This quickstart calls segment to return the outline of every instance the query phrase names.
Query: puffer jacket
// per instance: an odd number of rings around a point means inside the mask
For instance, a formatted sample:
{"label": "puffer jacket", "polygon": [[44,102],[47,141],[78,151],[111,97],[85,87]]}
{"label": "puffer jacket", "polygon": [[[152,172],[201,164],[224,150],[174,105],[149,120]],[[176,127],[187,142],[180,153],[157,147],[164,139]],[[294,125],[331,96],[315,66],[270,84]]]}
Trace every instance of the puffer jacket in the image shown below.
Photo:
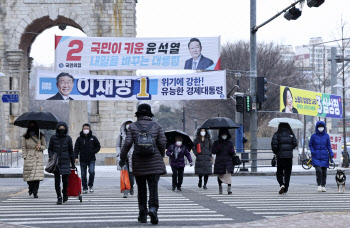
{"label": "puffer jacket", "polygon": [[317,166],[330,168],[329,167],[329,159],[330,157],[334,157],[334,154],[331,147],[330,138],[328,134],[326,132],[326,126],[325,128],[323,132],[318,131],[318,127],[321,123],[325,126],[327,125],[322,121],[317,121],[315,129],[316,133],[312,135],[309,143],[309,147],[311,152],[312,158],[312,162],[313,166]]}
{"label": "puffer jacket", "polygon": [[[41,138],[40,142],[38,136],[34,135],[33,138],[26,139],[25,137],[22,137],[22,155],[24,160],[23,171],[23,177],[24,181],[40,181],[44,179],[44,171],[43,152],[46,148],[46,143],[44,135],[41,134]],[[35,149],[38,142],[39,143],[41,144],[41,148],[39,151]]]}
{"label": "puffer jacket", "polygon": [[[205,140],[204,141],[200,141],[199,130],[198,128],[195,133],[195,136],[194,145],[192,149],[193,152],[196,157],[195,168],[195,174],[200,175],[208,175],[212,174],[212,143],[209,131],[208,130],[205,136]],[[200,144],[201,150],[200,154],[199,152],[198,154],[197,148],[197,144]]]}
{"label": "puffer jacket", "polygon": [[[166,174],[166,168],[163,159],[165,155],[166,142],[167,142],[164,132],[159,124],[155,123],[149,131],[156,143],[155,154],[152,156],[147,157],[143,156],[139,156],[133,153],[132,160],[133,176],[157,175],[161,175]],[[132,146],[137,139],[138,135],[141,131],[135,124],[136,123],[131,123],[126,137],[125,142],[121,151],[120,157],[121,161],[125,162],[128,154]],[[138,117],[137,122],[145,129],[152,122],[152,118],[145,116],[141,116],[143,117]]]}
{"label": "puffer jacket", "polygon": [[166,153],[170,160],[170,166],[173,167],[180,168],[185,167],[185,161],[184,157],[186,156],[189,162],[192,163],[192,158],[190,153],[187,148],[187,147],[182,145],[180,148],[180,153],[179,151],[178,155],[176,159],[175,152],[176,148],[178,148],[179,147],[173,144],[171,145],[170,145],[166,152]]}
{"label": "puffer jacket", "polygon": [[[120,158],[121,150],[125,142],[125,141],[127,134],[126,127],[125,127],[127,122],[133,122],[133,120],[129,119],[122,124],[120,128],[120,133],[117,139],[116,146],[116,154],[118,170],[121,170],[121,167],[119,167],[119,162]],[[129,172],[132,172],[132,157],[134,149],[134,145],[133,144],[128,153],[127,158],[129,166]]]}
{"label": "puffer jacket", "polygon": [[293,158],[293,151],[297,146],[298,145],[297,140],[294,134],[289,126],[289,124],[285,123],[280,123],[279,126],[278,130],[274,135],[272,139],[271,144],[272,151],[276,154],[277,158]]}
{"label": "puffer jacket", "polygon": [[92,135],[92,131],[90,131],[86,136],[81,130],[80,134],[75,143],[74,151],[75,153],[75,158],[77,159],[80,154],[80,161],[83,162],[89,162],[97,160],[95,154],[99,152],[101,147],[99,141],[96,137]]}
{"label": "puffer jacket", "polygon": [[226,170],[229,173],[233,173],[234,168],[233,163],[233,158],[232,158],[235,154],[234,147],[232,141],[230,141],[231,137],[230,133],[225,141],[221,138],[221,134],[219,134],[219,139],[213,143],[212,154],[216,154],[215,162],[214,167],[214,174],[226,174]]}
{"label": "puffer jacket", "polygon": [[[58,170],[61,176],[62,175],[67,175],[71,174],[70,167],[75,167],[74,162],[74,156],[73,145],[71,137],[67,135],[68,131],[68,126],[63,122],[59,122],[57,125],[56,131],[56,135],[53,135],[50,139],[48,151],[50,157],[54,155],[54,153],[58,153]],[[62,135],[62,136],[58,134],[58,129],[60,126],[64,126],[66,130],[64,135]]]}

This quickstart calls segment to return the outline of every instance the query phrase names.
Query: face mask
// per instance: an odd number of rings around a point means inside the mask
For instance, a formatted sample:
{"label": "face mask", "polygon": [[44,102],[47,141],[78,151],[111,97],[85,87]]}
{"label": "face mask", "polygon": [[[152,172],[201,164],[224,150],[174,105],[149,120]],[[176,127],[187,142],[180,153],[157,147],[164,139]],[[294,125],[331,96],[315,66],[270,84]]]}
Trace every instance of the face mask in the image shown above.
{"label": "face mask", "polygon": [[176,141],[176,145],[179,146],[183,145],[182,144],[182,141]]}
{"label": "face mask", "polygon": [[200,132],[201,137],[202,136],[205,136],[206,134],[206,132]]}
{"label": "face mask", "polygon": [[64,135],[65,131],[65,129],[58,129],[58,134],[63,135]]}
{"label": "face mask", "polygon": [[126,130],[130,129],[129,128],[129,124],[127,125],[126,126]]}
{"label": "face mask", "polygon": [[227,135],[222,135],[222,139],[225,140],[227,139]]}
{"label": "face mask", "polygon": [[324,131],[324,127],[320,127],[317,129],[321,132],[323,132]]}
{"label": "face mask", "polygon": [[83,130],[83,133],[87,135],[88,133],[89,135],[90,130]]}

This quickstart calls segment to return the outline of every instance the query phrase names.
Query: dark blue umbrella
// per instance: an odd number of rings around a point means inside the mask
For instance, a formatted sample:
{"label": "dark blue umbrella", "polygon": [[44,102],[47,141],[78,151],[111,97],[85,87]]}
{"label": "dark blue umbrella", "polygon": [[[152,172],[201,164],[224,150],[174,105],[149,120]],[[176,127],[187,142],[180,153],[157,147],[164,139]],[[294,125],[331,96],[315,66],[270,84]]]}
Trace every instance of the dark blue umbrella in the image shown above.
{"label": "dark blue umbrella", "polygon": [[223,117],[213,117],[215,118],[210,118],[206,120],[200,128],[203,129],[217,129],[226,128],[230,129],[239,128],[240,126],[231,119]]}
{"label": "dark blue umbrella", "polygon": [[24,128],[27,128],[30,122],[35,121],[39,129],[56,129],[57,123],[63,120],[59,117],[55,115],[50,112],[38,112],[34,111],[32,112],[27,112],[23,114],[16,119],[14,123],[14,125]]}

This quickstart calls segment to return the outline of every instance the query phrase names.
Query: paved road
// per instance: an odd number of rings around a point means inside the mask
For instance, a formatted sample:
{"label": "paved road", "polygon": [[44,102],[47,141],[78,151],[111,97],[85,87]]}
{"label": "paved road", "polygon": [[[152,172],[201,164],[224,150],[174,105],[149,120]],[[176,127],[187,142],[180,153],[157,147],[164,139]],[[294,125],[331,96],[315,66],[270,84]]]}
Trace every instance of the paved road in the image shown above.
{"label": "paved road", "polygon": [[[186,177],[182,192],[172,192],[170,188],[171,178],[161,178],[159,191],[160,201],[159,217],[161,226],[195,226],[221,224],[230,224],[254,221],[266,218],[273,218],[314,211],[350,211],[350,193],[340,194],[336,192],[334,181],[329,177],[328,191],[324,193],[317,193],[314,184],[315,176],[292,177],[292,186],[288,195],[283,196],[277,195],[278,187],[273,177],[233,177],[233,195],[219,195],[215,178],[211,177],[209,181],[208,190],[198,189],[196,177]],[[42,183],[40,188],[39,199],[33,199],[26,194],[25,185],[21,179],[2,179],[0,185],[22,187],[19,193],[6,198],[1,198],[0,209],[0,223],[9,223],[13,225],[24,225],[34,227],[122,227],[143,226],[136,221],[138,212],[136,195],[124,200],[118,190],[119,178],[108,178],[97,178],[95,185],[95,193],[84,195],[82,204],[75,198],[70,198],[67,204],[59,206],[55,204],[56,200],[53,184],[53,179],[47,179]]]}

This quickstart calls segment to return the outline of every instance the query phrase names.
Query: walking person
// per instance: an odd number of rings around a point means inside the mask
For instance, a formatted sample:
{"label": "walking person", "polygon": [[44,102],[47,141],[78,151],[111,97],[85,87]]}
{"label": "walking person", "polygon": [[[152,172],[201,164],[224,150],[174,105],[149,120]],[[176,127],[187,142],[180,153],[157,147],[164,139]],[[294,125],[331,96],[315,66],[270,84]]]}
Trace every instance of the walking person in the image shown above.
{"label": "walking person", "polygon": [[170,165],[172,169],[173,174],[172,175],[172,191],[175,191],[176,188],[180,192],[183,180],[185,161],[184,157],[186,156],[190,164],[191,167],[192,165],[192,158],[190,153],[188,149],[184,144],[183,146],[183,138],[180,134],[175,137],[175,144],[171,144],[168,149],[166,153],[170,160]]}
{"label": "walking person", "polygon": [[[75,170],[73,145],[71,137],[67,135],[68,129],[66,122],[58,122],[56,130],[56,134],[51,137],[50,139],[48,151],[50,158],[57,152],[58,160],[58,166],[54,172],[55,184],[55,188],[57,196],[57,204],[61,204],[68,200],[67,188],[68,190],[68,178],[71,172],[71,168]],[[60,185],[61,181],[61,175],[62,177],[62,181],[63,185],[62,194],[61,193],[61,189]],[[63,199],[61,198],[63,193]]]}
{"label": "walking person", "polygon": [[279,194],[285,194],[288,192],[289,188],[290,177],[292,172],[293,158],[293,150],[298,146],[297,140],[289,124],[287,123],[280,123],[277,131],[272,138],[271,145],[273,153],[276,154],[277,160],[277,170],[276,174],[277,180],[280,186]]}
{"label": "walking person", "polygon": [[[117,165],[117,169],[119,170],[123,169],[119,165],[121,150],[125,142],[125,141],[127,134],[127,130],[129,129],[130,125],[133,121],[131,120],[127,120],[122,124],[120,129],[120,133],[117,139],[116,148]],[[125,190],[121,193],[123,193],[123,198],[127,198],[129,193],[131,194],[129,195],[134,195],[134,177],[132,173],[132,157],[134,149],[134,145],[132,145],[127,155],[126,164],[125,166],[129,176],[131,190]]]}
{"label": "walking person", "polygon": [[[153,115],[150,106],[147,104],[142,104],[138,106],[136,114],[137,122],[131,123],[126,136],[125,142],[121,151],[119,164],[122,168],[126,163],[127,156],[133,144],[134,144],[134,150],[132,160],[133,175],[135,176],[138,187],[138,194],[139,214],[138,221],[142,223],[147,223],[147,213],[151,218],[151,224],[158,224],[157,212],[159,207],[158,190],[158,182],[161,175],[166,174],[166,168],[163,159],[165,155],[166,141],[165,135],[160,125],[152,120]],[[147,211],[147,183],[149,188],[149,210]]]}
{"label": "walking person", "polygon": [[227,190],[228,194],[232,194],[231,187],[231,175],[234,171],[233,160],[233,156],[235,155],[234,146],[231,140],[231,135],[228,129],[224,128],[219,130],[218,140],[214,142],[212,150],[212,154],[216,154],[215,162],[214,167],[214,174],[218,175],[219,194],[223,194],[222,182],[228,185]]}
{"label": "walking person", "polygon": [[330,138],[327,133],[325,123],[322,121],[317,121],[315,129],[315,133],[311,137],[309,143],[309,147],[311,152],[312,160],[312,164],[316,170],[316,178],[318,187],[317,190],[319,192],[326,192],[326,188],[327,168],[329,168],[329,159],[333,163],[334,154],[331,147]]}
{"label": "walking person", "polygon": [[196,133],[195,131],[195,136],[194,145],[192,149],[195,156],[196,156],[195,167],[195,172],[199,177],[198,187],[201,188],[203,183],[202,179],[204,175],[204,182],[203,189],[206,190],[207,188],[207,184],[209,176],[210,175],[212,174],[212,143],[209,132],[205,129],[197,129]]}
{"label": "walking person", "polygon": [[[75,155],[75,161],[77,164],[80,160],[78,158],[80,154],[81,179],[82,179],[83,192],[81,193],[85,194],[89,192],[93,194],[94,190],[93,188],[95,173],[95,164],[96,158],[95,154],[99,152],[101,147],[98,139],[92,133],[90,125],[86,123],[83,126],[80,135],[77,139],[75,143],[74,149]],[[89,181],[87,184],[87,167],[89,174]]]}
{"label": "walking person", "polygon": [[44,178],[44,171],[43,152],[46,148],[45,136],[40,132],[36,122],[33,121],[29,123],[28,128],[26,132],[22,138],[22,155],[24,160],[23,171],[23,178],[27,183],[29,188],[28,192],[30,197],[33,193],[34,198],[38,198],[38,191],[40,183]]}

